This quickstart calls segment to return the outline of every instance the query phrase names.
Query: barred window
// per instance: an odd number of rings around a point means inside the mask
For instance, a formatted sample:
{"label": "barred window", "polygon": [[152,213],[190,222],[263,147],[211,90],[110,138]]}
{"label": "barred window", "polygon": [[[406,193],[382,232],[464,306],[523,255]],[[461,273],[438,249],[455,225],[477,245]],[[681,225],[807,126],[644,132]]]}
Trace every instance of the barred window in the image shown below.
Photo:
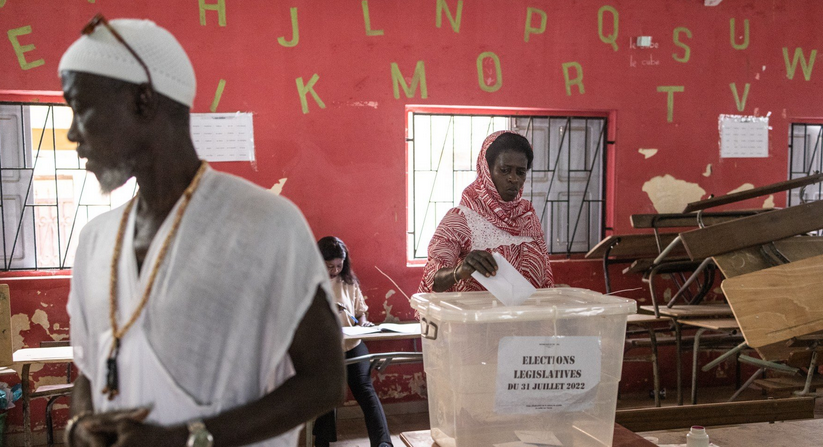
{"label": "barred window", "polygon": [[71,268],[79,234],[82,227],[94,217],[126,202],[136,193],[136,183],[133,179],[110,195],[103,195],[94,175],[86,172],[84,168],[85,162],[77,156],[74,143],[68,141],[67,134],[72,118],[72,110],[64,105],[0,103],[0,198],[0,223],[2,230],[3,271]]}
{"label": "barred window", "polygon": [[[823,172],[823,157],[821,153],[823,149],[823,128],[820,124],[792,123],[790,127],[789,146],[789,180],[807,176],[819,172]],[[823,184],[819,183],[803,188],[797,188],[790,191],[787,198],[787,205],[790,206],[805,202],[820,200],[823,193]]]}
{"label": "barred window", "polygon": [[498,130],[513,130],[526,137],[534,147],[534,162],[526,181],[523,197],[532,202],[543,226],[549,253],[560,254],[585,253],[600,241],[604,233],[605,173],[605,153],[607,138],[607,122],[606,117],[565,116],[506,114],[463,114],[441,113],[428,107],[419,109],[408,107],[407,127],[408,179],[407,254],[409,262],[413,264],[426,260],[428,244],[438,224],[448,210],[459,204],[463,189],[475,179],[476,160],[485,137]]}

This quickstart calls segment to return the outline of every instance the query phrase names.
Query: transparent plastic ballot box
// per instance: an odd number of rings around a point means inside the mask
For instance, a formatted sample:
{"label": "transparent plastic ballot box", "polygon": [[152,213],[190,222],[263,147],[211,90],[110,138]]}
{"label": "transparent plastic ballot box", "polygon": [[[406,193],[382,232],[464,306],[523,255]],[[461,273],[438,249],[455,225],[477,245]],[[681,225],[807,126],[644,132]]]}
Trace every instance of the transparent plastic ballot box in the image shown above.
{"label": "transparent plastic ballot box", "polygon": [[523,305],[506,307],[488,292],[467,292],[415,294],[410,305],[418,311],[422,326],[424,365],[426,374],[432,438],[442,447],[515,447],[523,443],[566,447],[611,446],[612,442],[618,385],[621,375],[627,316],[636,312],[636,301],[576,288],[539,289]]}

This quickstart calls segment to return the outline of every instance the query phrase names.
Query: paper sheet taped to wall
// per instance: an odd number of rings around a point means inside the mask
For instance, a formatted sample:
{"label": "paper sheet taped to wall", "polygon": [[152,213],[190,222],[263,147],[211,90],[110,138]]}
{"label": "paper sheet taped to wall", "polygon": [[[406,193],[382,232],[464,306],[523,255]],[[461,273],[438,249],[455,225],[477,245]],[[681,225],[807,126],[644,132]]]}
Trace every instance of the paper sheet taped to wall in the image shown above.
{"label": "paper sheet taped to wall", "polygon": [[721,158],[768,158],[768,117],[743,116],[735,115],[721,115],[719,119],[720,143],[720,152]]}
{"label": "paper sheet taped to wall", "polygon": [[252,113],[236,113],[191,113],[191,133],[195,148],[200,158],[210,161],[218,162],[231,161],[255,161]]}

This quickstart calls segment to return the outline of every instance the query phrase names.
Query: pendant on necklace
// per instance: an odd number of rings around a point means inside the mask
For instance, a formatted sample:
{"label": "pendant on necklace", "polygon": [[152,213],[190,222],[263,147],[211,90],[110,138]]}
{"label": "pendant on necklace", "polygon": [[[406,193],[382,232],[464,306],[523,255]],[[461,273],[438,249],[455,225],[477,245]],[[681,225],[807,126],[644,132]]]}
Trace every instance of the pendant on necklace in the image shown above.
{"label": "pendant on necklace", "polygon": [[113,400],[119,393],[119,385],[117,365],[117,357],[119,353],[120,342],[119,338],[115,338],[111,353],[109,357],[106,361],[107,370],[106,381],[106,385],[102,392],[104,394],[108,394],[108,400]]}

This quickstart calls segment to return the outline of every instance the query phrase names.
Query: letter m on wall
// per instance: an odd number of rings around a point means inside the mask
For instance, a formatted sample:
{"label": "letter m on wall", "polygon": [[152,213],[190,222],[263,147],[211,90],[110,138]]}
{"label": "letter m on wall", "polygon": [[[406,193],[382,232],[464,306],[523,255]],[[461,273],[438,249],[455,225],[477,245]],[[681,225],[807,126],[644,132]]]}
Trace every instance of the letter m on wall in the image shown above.
{"label": "letter m on wall", "polygon": [[413,98],[419,84],[420,88],[421,98],[424,99],[428,97],[427,90],[424,61],[417,61],[413,76],[412,77],[410,87],[407,83],[401,72],[397,63],[391,63],[391,71],[393,86],[393,91],[395,99],[400,99],[400,88],[401,86],[407,98]]}

